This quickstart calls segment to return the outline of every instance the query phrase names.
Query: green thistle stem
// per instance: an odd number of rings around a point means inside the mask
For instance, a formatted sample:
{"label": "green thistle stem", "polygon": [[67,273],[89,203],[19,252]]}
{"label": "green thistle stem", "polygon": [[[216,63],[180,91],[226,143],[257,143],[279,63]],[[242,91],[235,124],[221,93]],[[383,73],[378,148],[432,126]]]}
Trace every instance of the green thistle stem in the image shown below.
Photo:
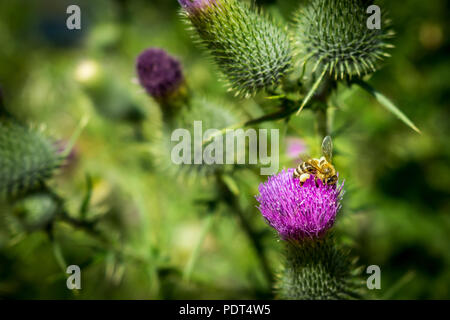
{"label": "green thistle stem", "polygon": [[282,119],[288,119],[295,112],[296,108],[287,107],[275,112],[253,119],[246,121],[241,122],[228,127],[221,130],[216,134],[211,136],[207,139],[202,142],[203,145],[208,143],[212,141],[216,137],[225,134],[227,130],[233,130],[241,128],[244,128],[249,126]]}
{"label": "green thistle stem", "polygon": [[317,90],[323,79],[325,75],[328,70],[328,64],[323,70],[322,72],[310,90],[307,95],[304,99],[296,115],[298,116],[303,109],[307,104],[313,96],[314,94]]}
{"label": "green thistle stem", "polygon": [[211,214],[206,217],[201,233],[193,251],[183,273],[183,277],[184,281],[189,282],[191,278],[192,272],[197,261],[200,255],[201,249],[205,239],[207,235],[210,231],[213,225],[213,224],[215,216]]}
{"label": "green thistle stem", "polygon": [[228,186],[226,182],[224,182],[223,177],[219,174],[217,177],[218,183],[223,191],[223,198],[225,202],[229,205],[238,218],[244,232],[248,238],[256,253],[261,265],[264,274],[270,286],[274,283],[274,279],[271,268],[270,269],[270,264],[265,253],[264,247],[262,243],[260,238],[253,228],[251,224],[248,220],[245,213],[242,209],[236,196],[233,192]]}

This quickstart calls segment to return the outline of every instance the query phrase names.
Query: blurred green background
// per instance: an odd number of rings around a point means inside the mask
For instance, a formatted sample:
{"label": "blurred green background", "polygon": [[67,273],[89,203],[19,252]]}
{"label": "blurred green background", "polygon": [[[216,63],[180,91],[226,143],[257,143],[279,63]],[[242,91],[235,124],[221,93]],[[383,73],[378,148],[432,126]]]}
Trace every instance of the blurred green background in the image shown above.
{"label": "blurred green background", "polygon": [[[69,211],[75,212],[83,200],[86,189],[86,174],[92,178],[91,218],[99,219],[99,227],[109,238],[108,245],[91,232],[63,223],[55,224],[53,243],[45,230],[13,231],[4,221],[0,227],[0,298],[125,299],[245,299],[274,297],[271,285],[264,275],[258,255],[236,216],[226,204],[203,202],[211,191],[210,180],[200,178],[191,184],[170,175],[156,165],[147,148],[161,129],[161,115],[157,104],[135,83],[135,58],[147,47],[161,47],[181,60],[190,87],[199,95],[209,97],[251,113],[258,108],[256,102],[266,103],[263,96],[247,101],[237,99],[227,92],[207,54],[195,45],[181,18],[177,0],[99,0],[95,1],[17,0],[0,2],[0,83],[7,109],[23,122],[45,127],[47,134],[59,140],[68,140],[83,117],[89,116],[89,123],[78,140],[70,164],[59,171],[50,184],[66,200]],[[344,208],[336,225],[339,238],[350,247],[362,266],[379,265],[382,273],[382,289],[373,293],[375,298],[400,299],[450,299],[450,182],[449,101],[450,83],[449,34],[450,4],[445,0],[426,1],[406,0],[386,2],[381,9],[389,11],[396,34],[392,56],[370,80],[371,84],[393,100],[422,130],[422,135],[416,134],[384,109],[362,90],[340,88],[336,99],[335,142],[335,164],[346,183]],[[245,215],[263,243],[271,269],[275,272],[280,265],[282,247],[273,231],[266,225],[255,207],[258,184],[265,179],[246,169],[234,174]],[[132,123],[108,115],[108,105],[98,106],[84,87],[83,79],[91,73],[102,72],[115,89],[113,100],[133,106],[145,115],[143,131],[148,141],[141,143],[136,139],[136,129]],[[313,115],[309,110],[293,120],[286,134],[304,139],[312,154],[317,153],[319,144],[314,135]],[[291,13],[302,3],[297,0],[258,1],[276,19],[291,23]],[[82,290],[71,291],[66,288],[66,275],[57,261],[61,252],[67,264],[78,264],[82,270]],[[77,3],[82,9],[82,30],[70,31],[66,28],[66,7]],[[294,167],[295,160],[281,155],[281,167]],[[281,122],[265,126],[285,129]],[[280,152],[285,150],[284,135]]]}

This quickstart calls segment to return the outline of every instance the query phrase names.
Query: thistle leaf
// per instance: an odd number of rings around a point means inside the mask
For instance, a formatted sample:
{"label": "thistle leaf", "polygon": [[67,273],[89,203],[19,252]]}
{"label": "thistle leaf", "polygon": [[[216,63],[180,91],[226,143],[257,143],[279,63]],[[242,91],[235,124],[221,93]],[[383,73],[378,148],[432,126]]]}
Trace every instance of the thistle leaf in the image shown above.
{"label": "thistle leaf", "polygon": [[230,175],[224,174],[222,175],[222,179],[224,183],[228,188],[235,196],[239,196],[240,190],[239,192],[239,188],[236,182]]}
{"label": "thistle leaf", "polygon": [[190,281],[193,270],[197,261],[200,256],[201,249],[207,235],[211,229],[213,225],[215,215],[209,214],[205,219],[200,235],[193,251],[192,252],[187,264],[183,272],[183,279],[188,282]]}
{"label": "thistle leaf", "polygon": [[89,121],[89,117],[83,117],[77,126],[74,132],[70,138],[65,148],[65,149],[61,154],[62,157],[65,158],[70,154],[76,142],[80,136],[82,132],[87,125]]}
{"label": "thistle leaf", "polygon": [[310,100],[318,88],[324,77],[326,72],[328,71],[328,67],[325,67],[318,79],[315,82],[305,98],[304,98],[302,103],[299,109],[296,114],[298,116],[303,109]]}
{"label": "thistle leaf", "polygon": [[392,113],[408,126],[421,135],[421,132],[413,122],[397,107],[394,103],[381,93],[372,87],[367,83],[363,81],[353,81],[371,95],[385,108]]}

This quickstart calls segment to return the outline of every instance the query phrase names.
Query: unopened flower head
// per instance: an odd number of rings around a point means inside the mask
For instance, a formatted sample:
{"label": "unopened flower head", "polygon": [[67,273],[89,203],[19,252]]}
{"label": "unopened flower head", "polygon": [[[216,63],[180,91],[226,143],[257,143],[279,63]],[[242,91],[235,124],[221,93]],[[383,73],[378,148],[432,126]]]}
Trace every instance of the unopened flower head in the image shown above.
{"label": "unopened flower head", "polygon": [[316,239],[322,237],[333,226],[337,214],[341,207],[340,201],[342,200],[343,190],[343,184],[339,185],[331,186],[324,185],[320,180],[316,183],[312,175],[301,187],[298,179],[293,177],[294,169],[283,170],[283,171],[277,175],[270,177],[268,181],[259,185],[259,190],[260,194],[257,198],[259,205],[259,209],[267,222],[271,226],[277,231],[281,239],[289,241],[302,241],[306,239]]}
{"label": "unopened flower head", "polygon": [[41,130],[22,125],[11,119],[0,117],[0,198],[25,194],[35,188],[41,185],[52,176],[56,169],[60,167],[64,159],[63,155],[57,149],[52,140],[45,136]]}
{"label": "unopened flower head", "polygon": [[201,42],[211,54],[224,76],[231,91],[240,96],[249,97],[264,89],[279,85],[282,79],[291,67],[291,50],[289,38],[287,32],[276,24],[273,20],[237,0],[179,0],[186,16]]}
{"label": "unopened flower head", "polygon": [[137,63],[136,68],[140,84],[144,87],[149,94],[156,99],[162,99],[166,98],[177,91],[183,83],[184,79],[180,63],[177,59],[173,58],[162,49],[156,48],[151,48],[142,52],[137,59]]}
{"label": "unopened flower head", "polygon": [[297,28],[294,36],[299,50],[305,62],[311,60],[315,69],[341,79],[350,78],[354,76],[359,77],[376,71],[380,61],[389,56],[387,49],[392,47],[387,41],[394,35],[389,26],[389,21],[382,10],[381,22],[382,27],[378,29],[372,29],[367,27],[367,20],[369,16],[366,12],[368,5],[374,1],[354,0],[311,0],[296,14]]}

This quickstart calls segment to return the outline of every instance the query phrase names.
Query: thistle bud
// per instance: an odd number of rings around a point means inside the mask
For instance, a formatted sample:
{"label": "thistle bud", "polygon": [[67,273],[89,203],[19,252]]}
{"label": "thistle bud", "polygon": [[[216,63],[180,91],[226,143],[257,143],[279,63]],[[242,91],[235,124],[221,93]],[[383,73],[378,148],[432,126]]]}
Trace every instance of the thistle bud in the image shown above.
{"label": "thistle bud", "polygon": [[259,91],[277,85],[290,68],[291,62],[291,49],[287,33],[279,27],[267,17],[255,12],[245,5],[235,0],[179,0],[185,14],[202,42],[212,55],[215,61],[228,81],[230,89],[240,96],[250,97]]}
{"label": "thistle bud", "polygon": [[286,247],[286,257],[283,269],[277,285],[278,294],[281,299],[338,299],[353,298],[358,296],[358,290],[355,280],[355,270],[351,261],[337,248],[329,231],[333,227],[337,214],[340,210],[343,191],[343,185],[328,186],[317,180],[312,175],[301,187],[298,178],[293,177],[294,169],[290,169],[270,178],[259,187],[260,194],[257,198],[260,210],[267,223],[277,231],[281,239],[285,241]]}
{"label": "thistle bud", "polygon": [[14,216],[18,218],[21,224],[26,231],[32,231],[44,228],[53,221],[58,211],[59,207],[55,200],[48,193],[36,193],[19,200],[13,205],[12,210]]}
{"label": "thistle bud", "polygon": [[366,26],[368,17],[366,10],[371,1],[359,0],[310,0],[306,6],[300,9],[296,16],[296,30],[294,35],[298,49],[303,57],[304,62],[311,60],[314,64],[314,70],[318,69],[323,74],[328,73],[336,79],[350,78],[354,76],[360,77],[373,72],[377,70],[379,62],[390,55],[385,51],[392,46],[386,41],[394,35],[390,28],[388,19],[382,19],[383,25],[382,29],[370,29]]}
{"label": "thistle bud", "polygon": [[137,59],[136,68],[139,81],[148,94],[156,100],[160,106],[165,120],[171,122],[176,114],[186,105],[189,97],[188,91],[180,62],[162,49],[156,48],[149,48],[141,53]]}
{"label": "thistle bud", "polygon": [[139,81],[142,86],[146,89],[147,93],[157,100],[163,100],[176,93],[184,81],[184,78],[181,67],[180,62],[166,53],[164,50],[156,48],[151,48],[142,52],[137,59],[136,67]]}
{"label": "thistle bud", "polygon": [[63,159],[53,142],[48,139],[39,131],[21,125],[10,119],[0,119],[0,197],[8,197],[26,193],[37,187],[46,180],[51,177],[54,172],[61,164]]}

